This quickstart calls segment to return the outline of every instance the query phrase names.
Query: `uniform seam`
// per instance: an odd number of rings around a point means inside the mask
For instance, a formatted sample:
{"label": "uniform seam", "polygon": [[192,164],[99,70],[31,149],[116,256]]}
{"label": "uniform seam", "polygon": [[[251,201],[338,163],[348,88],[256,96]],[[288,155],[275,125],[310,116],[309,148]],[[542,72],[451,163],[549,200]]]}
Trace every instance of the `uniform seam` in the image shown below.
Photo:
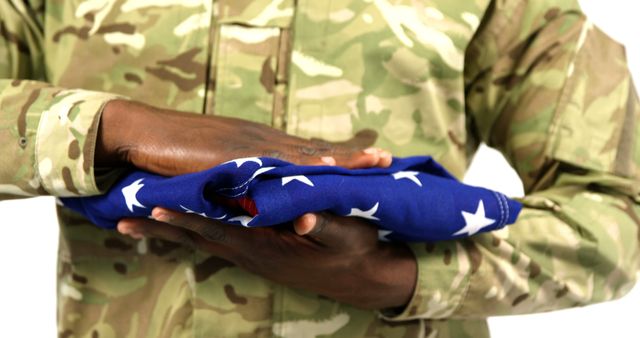
{"label": "uniform seam", "polygon": [[213,77],[215,76],[214,68],[215,70],[215,65],[213,64],[215,48],[215,35],[216,31],[215,27],[217,23],[215,16],[215,12],[213,9],[213,2],[212,2],[209,16],[210,20],[208,32],[208,37],[207,56],[206,60],[207,64],[205,72],[204,91],[205,95],[203,101],[203,114],[206,114],[209,110],[209,106],[210,100],[214,100],[215,105],[215,92],[211,95],[210,92],[213,88],[215,91]]}
{"label": "uniform seam", "polygon": [[40,118],[38,122],[38,126],[36,130],[36,135],[34,143],[34,171],[42,187],[49,192],[52,193],[46,185],[41,172],[39,164],[40,162],[40,145],[41,141],[43,124],[45,123],[44,120],[48,114],[48,110],[43,110],[41,114],[40,113]]}
{"label": "uniform seam", "polygon": [[[561,112],[569,102],[571,89],[575,84],[575,69],[578,62],[578,56],[581,48],[576,48],[571,57],[564,70],[567,71],[573,67],[574,69],[574,73],[567,77],[562,86],[562,88],[556,102],[553,113],[552,120],[547,130],[549,136],[545,143],[544,151],[545,155],[553,157],[557,156],[558,138],[559,138],[558,133],[559,129],[562,124]],[[576,43],[580,40],[581,34],[589,34],[584,30],[588,29],[589,22],[583,14],[581,18],[583,21],[581,25],[580,33],[577,37]]]}
{"label": "uniform seam", "polygon": [[471,281],[473,274],[470,269],[471,269],[470,266],[468,272],[468,277],[466,278],[466,282],[463,291],[462,290],[460,299],[453,309],[452,313],[450,314],[452,315],[456,313],[461,309],[464,302],[468,297],[469,291],[470,291]]}
{"label": "uniform seam", "polygon": [[[195,306],[197,295],[197,289],[198,291],[197,282],[194,277],[193,291],[190,294],[190,298],[191,314],[192,318],[191,323],[191,329],[193,337],[199,337],[198,333],[198,329],[196,311],[196,306]],[[196,262],[197,258],[196,250],[194,249],[191,254],[190,268],[191,268],[195,277]]]}
{"label": "uniform seam", "polygon": [[222,99],[217,101],[216,98],[224,98],[225,91],[225,87],[223,82],[225,79],[228,57],[228,43],[225,43],[223,35],[223,31],[225,30],[225,27],[229,27],[229,24],[221,24],[220,29],[220,35],[218,43],[218,58],[219,62],[216,66],[216,85],[214,97],[215,106],[215,114],[220,116],[220,114],[224,115],[224,108],[226,100]]}

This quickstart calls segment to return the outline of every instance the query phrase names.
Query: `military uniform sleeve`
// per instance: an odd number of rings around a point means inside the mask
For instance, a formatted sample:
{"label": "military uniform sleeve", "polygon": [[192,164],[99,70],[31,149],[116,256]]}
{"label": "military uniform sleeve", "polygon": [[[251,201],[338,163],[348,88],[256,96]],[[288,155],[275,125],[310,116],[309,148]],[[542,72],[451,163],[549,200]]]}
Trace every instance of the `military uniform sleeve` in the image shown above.
{"label": "military uniform sleeve", "polygon": [[523,181],[526,195],[522,200],[525,207],[516,223],[502,230],[462,240],[429,244],[414,244],[412,248],[418,259],[419,277],[413,299],[403,312],[390,320],[405,320],[415,318],[481,318],[491,316],[542,312],[611,300],[622,296],[634,286],[639,267],[640,185],[640,107],[626,62],[624,48],[588,21],[574,1],[507,1],[494,1],[466,54],[465,82],[469,131],[477,138],[500,150],[516,170]]}
{"label": "military uniform sleeve", "polygon": [[44,53],[42,47],[44,2],[40,0],[21,1],[9,0],[0,2],[0,157],[2,164],[0,168],[0,199],[17,198],[25,196],[45,195],[68,196],[99,194],[94,171],[93,158],[98,124],[103,105],[116,96],[110,94],[59,88],[45,82]]}

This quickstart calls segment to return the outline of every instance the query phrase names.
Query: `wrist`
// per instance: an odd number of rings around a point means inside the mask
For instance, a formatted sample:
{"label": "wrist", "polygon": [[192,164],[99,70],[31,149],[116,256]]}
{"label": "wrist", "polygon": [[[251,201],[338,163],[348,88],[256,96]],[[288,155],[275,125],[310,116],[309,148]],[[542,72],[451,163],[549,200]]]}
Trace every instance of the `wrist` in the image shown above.
{"label": "wrist", "polygon": [[413,296],[417,284],[418,268],[416,258],[410,249],[404,243],[387,243],[385,264],[383,267],[386,272],[385,276],[392,287],[389,291],[393,296],[393,301],[378,308],[381,309],[388,309],[405,308],[410,302]]}
{"label": "wrist", "polygon": [[406,245],[399,243],[380,243],[379,249],[368,259],[364,262],[360,271],[365,274],[364,278],[369,281],[368,293],[371,297],[362,297],[360,307],[372,310],[389,310],[402,309],[408,305],[412,298],[416,286],[417,276],[417,264],[416,259],[411,251]]}
{"label": "wrist", "polygon": [[139,121],[143,114],[136,103],[126,100],[118,99],[107,102],[104,107],[101,115],[96,144],[95,161],[97,167],[114,167],[127,165],[130,161],[130,152],[138,145],[136,130],[140,131],[141,125]]}

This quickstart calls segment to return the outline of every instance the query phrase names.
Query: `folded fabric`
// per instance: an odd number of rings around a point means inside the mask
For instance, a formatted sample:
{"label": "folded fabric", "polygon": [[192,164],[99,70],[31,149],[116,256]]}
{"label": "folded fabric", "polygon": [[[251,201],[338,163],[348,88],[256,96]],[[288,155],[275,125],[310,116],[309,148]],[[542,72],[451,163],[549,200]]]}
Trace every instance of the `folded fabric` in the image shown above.
{"label": "folded fabric", "polygon": [[515,221],[521,209],[521,204],[494,191],[461,183],[430,157],[394,158],[391,167],[352,170],[328,166],[300,166],[272,158],[247,158],[234,160],[205,171],[168,178],[141,171],[129,172],[104,195],[90,197],[61,199],[64,205],[82,214],[100,227],[113,229],[121,218],[148,217],[155,205],[247,227],[269,226],[287,223],[308,212],[329,212],[337,215],[359,217],[378,225],[381,240],[422,241],[447,240],[499,229]]}

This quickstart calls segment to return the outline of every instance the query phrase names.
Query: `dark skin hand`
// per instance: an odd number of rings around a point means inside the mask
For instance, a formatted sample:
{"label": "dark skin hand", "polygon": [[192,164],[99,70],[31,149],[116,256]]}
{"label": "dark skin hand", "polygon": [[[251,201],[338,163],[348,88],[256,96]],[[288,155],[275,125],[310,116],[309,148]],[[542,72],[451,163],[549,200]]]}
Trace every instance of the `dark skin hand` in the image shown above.
{"label": "dark skin hand", "polygon": [[376,227],[360,219],[323,214],[306,214],[293,223],[293,229],[285,227],[269,227],[248,229],[226,224],[192,214],[186,214],[156,207],[152,214],[155,220],[145,219],[123,219],[118,224],[118,231],[138,239],[147,236],[175,242],[202,250],[227,260],[240,267],[271,280],[290,287],[302,289],[348,304],[364,309],[373,310],[401,308],[409,302],[414,290],[417,274],[417,266],[414,256],[407,247],[399,243],[378,242]]}
{"label": "dark skin hand", "polygon": [[[377,228],[361,220],[327,215],[308,214],[294,222],[294,229],[275,228],[246,229],[228,225],[190,214],[184,214],[156,208],[153,213],[157,221],[142,219],[128,219],[120,222],[119,231],[137,237],[145,235],[192,246],[228,260],[243,268],[282,284],[311,291],[342,302],[368,309],[394,308],[405,305],[411,296],[416,278],[416,262],[410,251],[402,245],[377,242]],[[349,168],[388,167],[393,159],[389,152],[369,147],[375,142],[376,132],[362,132],[346,142],[336,143],[299,138],[266,126],[238,119],[190,114],[161,109],[130,101],[114,100],[106,105],[101,118],[96,145],[95,163],[97,167],[132,166],[162,175],[171,176],[200,171],[236,158],[261,156],[276,157],[300,165],[337,165]],[[331,276],[331,281],[327,284],[327,276]]]}
{"label": "dark skin hand", "polygon": [[102,115],[97,140],[95,161],[97,167],[114,167],[128,164],[147,171],[168,176],[172,176],[205,170],[224,162],[242,157],[274,157],[302,165],[337,165],[349,168],[386,167],[390,165],[392,158],[389,152],[374,148],[369,148],[375,141],[377,134],[372,131],[364,131],[357,134],[353,139],[338,143],[327,142],[315,139],[309,140],[293,136],[267,126],[239,119],[192,114],[156,108],[132,101],[114,100],[106,105]]}

